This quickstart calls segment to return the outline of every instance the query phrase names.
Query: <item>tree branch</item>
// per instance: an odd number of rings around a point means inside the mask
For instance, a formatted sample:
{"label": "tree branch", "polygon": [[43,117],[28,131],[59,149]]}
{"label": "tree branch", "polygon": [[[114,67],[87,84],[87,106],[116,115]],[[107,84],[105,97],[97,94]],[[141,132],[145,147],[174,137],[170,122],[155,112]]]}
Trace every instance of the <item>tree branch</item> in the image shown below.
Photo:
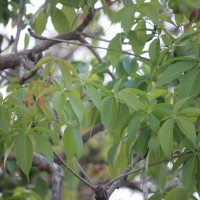
{"label": "tree branch", "polygon": [[83,134],[82,138],[84,143],[87,142],[90,137],[96,134],[101,131],[105,130],[104,129],[103,125],[100,123],[96,125],[92,128],[92,129]]}
{"label": "tree branch", "polygon": [[[184,155],[193,153],[192,151],[188,150],[189,151],[185,151],[179,154],[175,155],[170,159],[167,159],[159,161],[152,163],[147,166],[144,166],[134,170],[129,171],[124,173],[118,177],[110,181],[105,185],[108,186],[106,185],[111,185],[113,184],[117,181],[121,179],[123,179],[127,176],[134,173],[141,171],[150,167],[152,167],[158,165],[162,163],[165,163],[177,158],[178,158]],[[108,190],[109,192],[109,189]]]}
{"label": "tree branch", "polygon": [[[88,49],[94,54],[98,61],[102,64],[104,63],[103,59],[101,58],[94,48],[95,47],[88,46]],[[81,43],[82,41],[82,44],[85,44],[90,45],[80,34],[79,39]],[[113,80],[115,80],[115,77],[109,69],[107,69],[107,73],[110,75]]]}
{"label": "tree branch", "polygon": [[0,56],[0,70],[11,69],[15,69],[13,68],[19,67],[23,60],[23,59],[27,58],[29,54],[37,54],[42,52],[46,50],[50,47],[58,43],[63,42],[58,40],[62,40],[76,40],[78,37],[79,36],[75,33],[78,32],[82,32],[88,25],[93,18],[95,13],[91,11],[88,14],[86,17],[77,29],[73,32],[68,33],[56,36],[54,39],[58,39],[56,40],[45,41],[30,49],[29,49],[22,51],[18,53],[11,53],[6,55]]}
{"label": "tree branch", "polygon": [[91,189],[95,190],[95,186],[84,179],[80,176],[74,171],[70,168],[70,167],[59,155],[54,152],[53,151],[54,156],[58,158],[59,161],[60,159],[60,161],[71,173],[81,181],[91,188]]}
{"label": "tree branch", "polygon": [[17,29],[16,36],[14,40],[13,45],[12,52],[17,52],[17,47],[19,40],[20,34],[22,27],[22,20],[25,3],[25,0],[20,0],[19,10],[17,24]]}

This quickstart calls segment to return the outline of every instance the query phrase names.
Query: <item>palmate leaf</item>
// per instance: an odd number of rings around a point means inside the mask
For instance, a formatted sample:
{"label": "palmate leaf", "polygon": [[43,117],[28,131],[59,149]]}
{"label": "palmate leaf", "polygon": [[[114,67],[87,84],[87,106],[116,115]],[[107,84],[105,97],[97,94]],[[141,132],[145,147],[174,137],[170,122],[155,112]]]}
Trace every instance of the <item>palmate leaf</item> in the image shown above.
{"label": "palmate leaf", "polygon": [[17,163],[28,179],[29,179],[29,173],[32,165],[33,151],[32,143],[29,135],[27,134],[24,134],[17,136],[15,146],[15,156],[16,154]]}

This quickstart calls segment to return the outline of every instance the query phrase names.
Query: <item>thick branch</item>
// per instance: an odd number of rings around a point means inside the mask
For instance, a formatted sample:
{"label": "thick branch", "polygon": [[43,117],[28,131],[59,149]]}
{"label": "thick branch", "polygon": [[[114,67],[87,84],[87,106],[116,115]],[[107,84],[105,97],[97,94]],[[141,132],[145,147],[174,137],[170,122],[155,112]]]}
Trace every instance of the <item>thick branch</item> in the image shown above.
{"label": "thick branch", "polygon": [[[90,46],[88,46],[88,49],[94,54],[98,61],[102,64],[104,63],[103,59],[101,58],[95,49],[96,48],[94,48]],[[91,45],[80,35],[79,39],[81,43],[82,42],[84,44]],[[110,75],[113,80],[115,80],[115,77],[109,69],[107,69],[107,73]]]}
{"label": "thick branch", "polygon": [[92,128],[92,129],[87,132],[83,134],[82,138],[84,143],[87,142],[90,137],[98,133],[99,132],[104,130],[104,128],[102,124],[100,123],[96,125]]}
{"label": "thick branch", "polygon": [[[107,196],[110,197],[111,195],[115,190],[117,188],[121,187],[123,185],[124,181],[127,177],[128,176],[123,176],[123,177],[113,182],[112,181],[107,183],[105,186],[107,188],[109,188],[105,191],[107,192]],[[123,174],[121,175],[128,173],[126,172],[130,172],[133,166],[134,167],[141,159],[139,155],[136,155],[136,156],[132,164],[132,165],[127,166],[127,167]]]}
{"label": "thick branch", "polygon": [[56,44],[62,42],[58,40],[75,40],[80,36],[75,32],[82,32],[88,25],[93,18],[94,16],[94,12],[89,12],[85,19],[79,27],[73,32],[68,33],[56,36],[54,39],[59,39],[57,40],[50,40],[48,41],[46,40],[42,42],[38,45],[31,49],[26,50],[22,51],[17,54],[12,53],[7,55],[0,56],[0,70],[10,69],[14,69],[16,67],[20,66],[20,63],[21,65],[23,59],[27,58],[29,54],[37,54],[42,52],[46,50],[52,46]]}

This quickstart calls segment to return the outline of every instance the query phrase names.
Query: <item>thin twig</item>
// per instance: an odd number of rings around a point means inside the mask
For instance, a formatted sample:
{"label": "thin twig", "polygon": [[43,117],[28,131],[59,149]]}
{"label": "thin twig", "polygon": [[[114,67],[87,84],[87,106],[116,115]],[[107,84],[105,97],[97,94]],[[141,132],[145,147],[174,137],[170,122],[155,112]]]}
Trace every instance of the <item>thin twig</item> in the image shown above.
{"label": "thin twig", "polygon": [[80,176],[74,171],[73,171],[67,163],[58,155],[54,152],[53,153],[67,169],[76,177],[87,185],[92,189],[95,190],[95,186],[94,188],[93,184],[91,184]]}
{"label": "thin twig", "polygon": [[127,176],[134,173],[141,171],[150,167],[158,165],[162,163],[165,163],[177,158],[187,154],[193,153],[192,151],[188,150],[189,151],[185,151],[172,157],[171,159],[167,159],[159,161],[152,163],[147,166],[144,166],[134,170],[128,171],[130,172],[125,173],[114,179],[108,182],[106,185],[110,185],[114,183],[114,182]]}
{"label": "thin twig", "polygon": [[[95,56],[101,64],[104,64],[104,61],[102,59],[93,47],[88,46],[89,49]],[[79,38],[80,42],[82,42],[82,44],[85,44],[90,45],[81,35]],[[113,80],[115,80],[115,77],[112,72],[108,69],[107,68],[107,73],[110,75]]]}
{"label": "thin twig", "polygon": [[88,176],[82,167],[79,163],[75,156],[73,158],[75,162],[84,176],[88,181],[92,186],[93,184],[93,187],[95,187],[94,183],[92,181]]}
{"label": "thin twig", "polygon": [[[90,47],[98,49],[107,50],[105,51],[119,52],[113,49],[111,49],[104,47],[96,46],[89,44],[79,43],[66,40],[55,38],[50,38],[42,36],[40,36],[36,35],[30,28],[28,30],[31,36],[36,38],[40,40],[47,40],[51,41],[60,42],[71,44],[82,46]],[[149,61],[149,59],[141,56],[137,54],[131,53],[127,51],[121,51],[122,54],[126,54],[132,56],[139,57],[137,58],[143,59]]]}
{"label": "thin twig", "polygon": [[[92,35],[88,33],[82,32],[77,32],[77,34],[81,35],[85,37],[86,37],[100,41],[108,43],[112,42],[110,41],[112,40],[108,40],[104,38],[95,36],[96,35]],[[122,42],[122,44],[127,45],[131,45],[131,43],[129,42]]]}
{"label": "thin twig", "polygon": [[25,0],[20,0],[19,10],[17,24],[17,30],[15,39],[13,43],[12,53],[13,52],[17,52],[17,47],[19,40],[20,34],[22,27],[22,20],[25,3]]}

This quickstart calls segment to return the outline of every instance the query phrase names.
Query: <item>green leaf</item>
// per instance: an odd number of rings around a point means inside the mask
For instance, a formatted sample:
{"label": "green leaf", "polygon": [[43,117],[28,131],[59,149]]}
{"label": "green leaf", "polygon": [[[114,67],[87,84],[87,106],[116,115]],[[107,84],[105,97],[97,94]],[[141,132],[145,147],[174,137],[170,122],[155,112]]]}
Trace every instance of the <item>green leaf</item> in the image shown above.
{"label": "green leaf", "polygon": [[92,85],[86,84],[86,89],[90,98],[98,110],[101,111],[101,97],[100,92],[97,91],[97,89],[95,89]]}
{"label": "green leaf", "polygon": [[200,84],[200,79],[199,81],[200,73],[200,69],[196,68],[196,69],[190,71],[185,74],[181,80],[181,81],[178,87],[178,95],[179,99],[180,99],[190,96],[195,95],[198,91]]}
{"label": "green leaf", "polygon": [[31,72],[37,69],[43,65],[44,64],[50,62],[52,62],[53,65],[53,61],[56,60],[54,57],[48,56],[46,57],[41,58],[31,70],[30,72]]}
{"label": "green leaf", "polygon": [[194,107],[186,107],[186,108],[178,112],[178,114],[183,115],[190,117],[196,117],[200,116],[200,108]]}
{"label": "green leaf", "polygon": [[190,153],[189,155],[185,154],[187,155],[184,155],[178,158],[173,165],[172,171],[175,172],[176,172],[181,165],[184,164],[185,161],[191,157]]}
{"label": "green leaf", "polygon": [[179,199],[183,200],[187,200],[189,199],[188,194],[184,187],[177,187],[169,191],[165,198],[165,200],[173,200],[171,199],[176,200],[181,200]]}
{"label": "green leaf", "polygon": [[62,59],[58,59],[59,63],[62,63],[62,66],[64,66],[68,68],[76,78],[79,78],[79,76],[74,66],[70,63]]}
{"label": "green leaf", "polygon": [[63,138],[64,149],[66,154],[67,160],[69,163],[72,159],[75,155],[78,160],[81,156],[83,151],[83,143],[82,138],[78,131],[69,127],[68,126],[65,130]]}
{"label": "green leaf", "polygon": [[182,73],[187,71],[194,67],[195,65],[195,63],[194,62],[184,61],[179,61],[181,62],[177,62],[171,65],[162,73],[160,78],[157,83],[158,85],[162,85],[167,83],[173,80],[181,75],[182,75]]}
{"label": "green leaf", "polygon": [[9,132],[10,122],[9,112],[7,108],[2,106],[0,106],[0,132],[7,133]]}
{"label": "green leaf", "polygon": [[129,34],[128,33],[131,29],[133,25],[134,21],[135,10],[134,7],[129,5],[129,6],[124,7],[123,12],[122,20],[121,22],[121,26],[124,31],[125,35]]}
{"label": "green leaf", "polygon": [[31,168],[32,165],[33,151],[32,143],[30,138],[29,135],[25,134],[24,134],[17,136],[15,147],[15,153],[17,161],[17,163],[20,167],[22,171],[23,171],[27,178],[28,180],[29,178],[29,172]]}
{"label": "green leaf", "polygon": [[24,49],[28,49],[27,48],[29,44],[30,39],[30,35],[26,33],[25,35],[24,42]]}
{"label": "green leaf", "polygon": [[135,112],[135,116],[131,119],[128,125],[127,134],[127,151],[129,154],[131,146],[131,145],[135,143],[136,135],[138,129],[140,124],[141,119],[141,115],[139,113]]}
{"label": "green leaf", "polygon": [[3,96],[1,92],[0,93],[0,104],[2,104],[3,100]]}
{"label": "green leaf", "polygon": [[102,122],[104,126],[107,130],[109,133],[112,130],[113,126],[115,123],[117,118],[118,112],[118,103],[115,97],[111,96],[107,96],[109,97],[105,97],[102,102],[101,117]]}
{"label": "green leaf", "polygon": [[108,58],[110,61],[113,67],[115,67],[118,63],[120,59],[122,48],[121,50],[122,40],[122,35],[123,34],[119,33],[110,41],[108,48],[109,49],[107,53]]}
{"label": "green leaf", "polygon": [[122,77],[121,79],[116,80],[115,85],[114,83],[113,90],[111,90],[115,93],[119,91],[120,87],[123,82],[123,81]]}
{"label": "green leaf", "polygon": [[63,93],[59,91],[58,91],[56,92],[55,92],[52,98],[52,103],[54,108],[57,112],[59,114],[63,111],[64,105],[65,100],[64,97]]}
{"label": "green leaf", "polygon": [[140,131],[139,137],[137,139],[136,144],[136,148],[138,153],[141,158],[144,158],[146,153],[147,153],[148,147],[148,143],[151,135],[149,130],[145,130],[141,132]]}
{"label": "green leaf", "polygon": [[168,119],[168,120],[164,122],[164,123],[159,130],[158,134],[160,145],[164,153],[167,157],[170,157],[173,149],[173,133],[174,123],[173,119]]}
{"label": "green leaf", "polygon": [[176,121],[178,125],[178,126],[181,131],[194,145],[195,147],[196,145],[196,133],[194,124],[187,119],[189,118],[179,115],[176,117]]}
{"label": "green leaf", "polygon": [[183,167],[182,178],[183,184],[185,188],[189,190],[193,188],[196,182],[195,176],[197,168],[197,161],[196,156],[193,156],[187,160]]}
{"label": "green leaf", "polygon": [[69,68],[68,69],[68,65],[66,65],[66,62],[61,61],[63,60],[58,60],[59,65],[63,78],[65,85],[69,86],[70,88],[72,85],[72,79]]}
{"label": "green leaf", "polygon": [[79,8],[79,4],[80,0],[60,0],[60,4],[61,3],[64,5],[75,8]]}
{"label": "green leaf", "polygon": [[[153,21],[153,23],[162,27],[163,27],[160,21],[158,13],[159,13],[158,10],[159,9],[158,6],[160,4],[156,4],[151,2],[152,3],[145,3],[141,4],[139,8],[140,8],[141,12],[151,20]],[[156,8],[157,6],[157,10]]]}
{"label": "green leaf", "polygon": [[79,97],[78,97],[72,93],[67,93],[67,97],[69,98],[70,104],[74,112],[78,118],[79,122],[81,123],[83,118],[84,110],[83,104]]}
{"label": "green leaf", "polygon": [[173,114],[176,115],[178,111],[183,109],[190,104],[190,103],[192,99],[192,97],[188,97],[181,99],[176,102],[173,109]]}
{"label": "green leaf", "polygon": [[114,139],[115,143],[119,143],[121,139],[122,135],[123,137],[123,132],[126,126],[127,126],[127,122],[130,115],[129,114],[129,110],[127,105],[125,104],[123,104],[119,103],[118,110],[118,114],[117,119],[113,127],[113,129]]}
{"label": "green leaf", "polygon": [[149,113],[148,118],[148,120],[150,127],[153,131],[157,131],[158,130],[160,121],[155,117],[156,116],[151,113]]}
{"label": "green leaf", "polygon": [[165,96],[167,92],[166,90],[160,89],[154,89],[152,90],[148,93],[152,99],[154,99],[161,96]]}
{"label": "green leaf", "polygon": [[118,95],[119,101],[120,99],[123,103],[127,104],[127,105],[135,110],[139,109],[138,108],[139,102],[139,97],[137,95],[137,91],[134,89],[130,88],[127,88],[123,89],[118,92]]}
{"label": "green leaf", "polygon": [[138,33],[135,31],[131,31],[133,30],[129,31],[127,38],[128,38],[131,44],[132,48],[132,49],[134,52],[134,53],[139,55],[141,54],[144,47],[144,44],[141,44],[140,38],[139,37],[139,33]]}
{"label": "green leaf", "polygon": [[162,193],[156,193],[154,194],[147,199],[149,200],[160,200],[164,198],[164,194]]}
{"label": "green leaf", "polygon": [[29,130],[31,131],[36,132],[43,134],[42,133],[50,135],[54,134],[54,131],[51,130],[47,128],[43,127],[42,127],[36,126],[38,127],[33,127]]}
{"label": "green leaf", "polygon": [[33,24],[33,28],[36,34],[41,35],[45,29],[47,22],[47,20],[46,11],[43,9],[42,8],[34,20]]}
{"label": "green leaf", "polygon": [[108,160],[111,166],[113,166],[115,163],[118,157],[120,152],[122,142],[121,144],[121,142],[118,144],[113,144],[109,150],[108,153]]}
{"label": "green leaf", "polygon": [[155,175],[156,177],[156,183],[157,183],[160,190],[162,191],[164,188],[166,184],[166,180],[167,174],[166,165],[164,164],[160,164],[157,171]]}
{"label": "green leaf", "polygon": [[36,141],[41,150],[43,154],[47,157],[51,164],[53,164],[54,159],[52,147],[47,137],[44,136],[40,133],[33,133],[32,135]]}
{"label": "green leaf", "polygon": [[0,140],[0,159],[1,161],[4,151],[4,141],[2,140]]}
{"label": "green leaf", "polygon": [[159,57],[158,56],[160,52],[160,40],[158,39],[154,39],[156,40],[152,40],[154,41],[150,44],[149,51],[150,63],[151,61],[152,65],[155,65]]}
{"label": "green leaf", "polygon": [[53,7],[51,14],[51,20],[54,27],[58,33],[63,34],[68,32],[69,30],[69,23],[67,18],[63,12],[63,11],[57,8],[58,7]]}

